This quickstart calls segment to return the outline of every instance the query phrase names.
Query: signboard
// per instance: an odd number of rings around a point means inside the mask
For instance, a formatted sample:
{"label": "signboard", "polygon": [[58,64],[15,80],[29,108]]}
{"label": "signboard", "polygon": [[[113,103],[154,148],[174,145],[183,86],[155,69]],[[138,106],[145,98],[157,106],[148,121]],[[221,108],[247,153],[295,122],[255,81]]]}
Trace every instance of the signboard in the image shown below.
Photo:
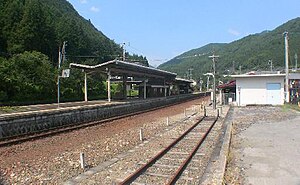
{"label": "signboard", "polygon": [[70,69],[65,69],[63,70],[62,71],[62,76],[60,77],[65,78],[69,77],[70,71]]}

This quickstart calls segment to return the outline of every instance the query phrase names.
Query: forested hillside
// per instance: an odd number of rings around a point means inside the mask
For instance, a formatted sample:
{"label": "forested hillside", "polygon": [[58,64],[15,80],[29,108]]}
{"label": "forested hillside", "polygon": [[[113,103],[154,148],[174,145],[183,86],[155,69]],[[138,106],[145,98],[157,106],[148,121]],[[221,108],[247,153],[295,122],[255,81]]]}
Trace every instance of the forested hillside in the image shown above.
{"label": "forested hillside", "polygon": [[[94,64],[105,62],[122,56],[122,48],[112,40],[108,38],[100,31],[95,28],[90,20],[85,19],[79,15],[70,3],[65,0],[0,0],[0,95],[0,103],[29,102],[54,102],[56,97],[56,80],[58,73],[58,51],[63,42],[67,40],[67,61],[62,65],[66,67],[71,62]],[[82,74],[78,71],[72,71],[71,78],[62,80],[62,99],[81,99],[83,95],[82,88],[83,87]],[[90,75],[89,83],[93,84],[89,90],[91,95],[100,96],[105,90],[101,77],[94,78]],[[145,65],[149,65],[145,57],[126,53],[126,57],[131,60],[139,61]],[[91,56],[86,58],[83,56]]]}
{"label": "forested hillside", "polygon": [[226,44],[209,44],[203,47],[186,52],[159,66],[158,68],[175,72],[182,77],[185,75],[189,68],[193,68],[193,78],[198,80],[203,73],[211,72],[212,66],[212,62],[208,56],[212,55],[212,51],[215,51],[215,54],[220,56],[217,63],[217,72],[220,74],[230,74],[239,72],[239,66],[241,66],[242,72],[254,70],[258,70],[262,71],[266,70],[270,70],[269,60],[272,60],[274,66],[274,70],[281,70],[284,66],[284,41],[283,32],[287,31],[289,32],[290,66],[294,67],[294,56],[296,53],[300,56],[300,18],[296,18],[280,26],[272,31],[266,31],[245,37],[239,40]]}

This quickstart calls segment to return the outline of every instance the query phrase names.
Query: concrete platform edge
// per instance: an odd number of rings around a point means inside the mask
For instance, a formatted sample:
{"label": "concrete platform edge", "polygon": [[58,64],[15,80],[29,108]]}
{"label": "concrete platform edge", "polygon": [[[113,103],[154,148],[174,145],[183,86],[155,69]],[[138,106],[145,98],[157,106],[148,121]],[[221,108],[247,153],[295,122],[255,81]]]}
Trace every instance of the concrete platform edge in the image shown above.
{"label": "concrete platform edge", "polygon": [[[226,113],[224,120],[223,119],[224,125],[227,121],[227,125],[225,125],[225,133],[223,137],[223,142],[220,151],[219,155],[212,160],[208,167],[208,168],[205,173],[200,184],[208,185],[209,184],[220,185],[224,184],[224,177],[228,158],[231,140],[232,126],[232,122],[228,122],[228,115],[229,111],[234,107],[230,107]],[[219,139],[222,140],[222,138]]]}

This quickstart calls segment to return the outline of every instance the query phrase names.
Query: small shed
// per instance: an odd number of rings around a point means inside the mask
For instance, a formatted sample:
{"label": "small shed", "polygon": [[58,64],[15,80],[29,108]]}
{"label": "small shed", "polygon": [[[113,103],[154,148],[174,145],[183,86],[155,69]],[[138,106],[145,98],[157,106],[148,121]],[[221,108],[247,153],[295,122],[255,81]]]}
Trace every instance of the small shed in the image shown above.
{"label": "small shed", "polygon": [[242,75],[231,75],[236,81],[236,99],[237,105],[241,106],[252,105],[284,105],[284,82],[285,74],[246,74]]}
{"label": "small shed", "polygon": [[220,90],[220,103],[226,105],[236,101],[236,81],[234,80],[229,81],[228,83],[222,84],[216,87]]}

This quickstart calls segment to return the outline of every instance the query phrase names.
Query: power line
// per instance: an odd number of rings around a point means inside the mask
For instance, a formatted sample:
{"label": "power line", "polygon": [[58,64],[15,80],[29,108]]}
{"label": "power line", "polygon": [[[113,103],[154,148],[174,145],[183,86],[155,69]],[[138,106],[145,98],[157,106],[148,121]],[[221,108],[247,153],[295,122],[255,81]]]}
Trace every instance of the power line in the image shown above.
{"label": "power line", "polygon": [[173,58],[176,59],[180,59],[191,58],[204,56],[210,54],[211,54],[211,52],[207,52],[207,53],[198,54],[187,56],[179,57]]}
{"label": "power line", "polygon": [[145,55],[144,52],[143,52],[140,50],[136,48],[131,46],[132,45],[128,45],[128,47],[140,53],[142,54],[140,55]]}

